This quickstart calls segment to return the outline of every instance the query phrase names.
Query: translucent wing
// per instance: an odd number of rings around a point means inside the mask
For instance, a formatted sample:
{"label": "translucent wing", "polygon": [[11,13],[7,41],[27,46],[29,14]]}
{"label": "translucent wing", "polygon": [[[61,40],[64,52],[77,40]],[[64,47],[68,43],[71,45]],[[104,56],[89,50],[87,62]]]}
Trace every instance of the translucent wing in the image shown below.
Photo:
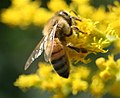
{"label": "translucent wing", "polygon": [[57,29],[57,25],[59,24],[56,24],[51,31],[48,36],[47,39],[44,44],[44,50],[45,48],[44,57],[46,62],[50,61],[48,62],[50,62],[51,55],[53,50],[54,42],[54,37]]}
{"label": "translucent wing", "polygon": [[46,39],[47,39],[48,36],[44,36],[41,41],[40,41],[36,47],[33,51],[32,53],[28,59],[25,65],[25,69],[24,67],[25,70],[30,66],[33,61],[41,55],[43,51],[43,47]]}

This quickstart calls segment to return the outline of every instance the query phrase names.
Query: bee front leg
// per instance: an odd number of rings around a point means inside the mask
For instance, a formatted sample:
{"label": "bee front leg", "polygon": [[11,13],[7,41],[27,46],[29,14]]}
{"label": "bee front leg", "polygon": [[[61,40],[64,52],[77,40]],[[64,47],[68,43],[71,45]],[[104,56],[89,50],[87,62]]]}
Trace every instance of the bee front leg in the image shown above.
{"label": "bee front leg", "polygon": [[76,20],[81,22],[83,20],[75,16],[71,16],[72,19]]}
{"label": "bee front leg", "polygon": [[76,35],[77,33],[78,39],[79,37],[79,32],[83,33],[81,34],[86,34],[86,33],[80,30],[77,26],[73,25],[71,26],[72,30],[75,30]]}

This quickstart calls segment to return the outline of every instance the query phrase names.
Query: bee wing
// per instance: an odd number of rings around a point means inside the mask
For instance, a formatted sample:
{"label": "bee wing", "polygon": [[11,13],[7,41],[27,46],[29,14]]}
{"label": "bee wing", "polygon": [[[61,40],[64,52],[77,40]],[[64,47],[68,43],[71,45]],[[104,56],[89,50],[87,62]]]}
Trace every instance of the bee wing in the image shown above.
{"label": "bee wing", "polygon": [[57,25],[59,24],[56,24],[51,31],[48,36],[46,42],[45,40],[44,49],[45,49],[44,56],[46,62],[50,61],[48,62],[50,62],[51,55],[53,50],[54,42],[54,37],[57,29]]}
{"label": "bee wing", "polygon": [[43,47],[46,39],[47,39],[47,35],[46,37],[45,35],[35,48],[28,59],[26,63],[24,68],[25,70],[30,66],[33,61],[41,55],[43,51]]}

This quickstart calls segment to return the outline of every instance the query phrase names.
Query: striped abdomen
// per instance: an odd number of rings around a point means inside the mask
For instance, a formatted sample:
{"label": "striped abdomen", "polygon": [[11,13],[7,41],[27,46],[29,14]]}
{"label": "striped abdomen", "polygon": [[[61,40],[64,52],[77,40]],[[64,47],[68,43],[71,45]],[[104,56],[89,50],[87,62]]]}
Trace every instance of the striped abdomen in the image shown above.
{"label": "striped abdomen", "polygon": [[58,38],[55,38],[54,40],[54,44],[52,53],[51,58],[51,62],[53,66],[53,67],[57,73],[61,76],[65,78],[68,78],[69,74],[69,69],[70,71],[69,64],[68,57],[67,57],[64,47],[61,43]]}

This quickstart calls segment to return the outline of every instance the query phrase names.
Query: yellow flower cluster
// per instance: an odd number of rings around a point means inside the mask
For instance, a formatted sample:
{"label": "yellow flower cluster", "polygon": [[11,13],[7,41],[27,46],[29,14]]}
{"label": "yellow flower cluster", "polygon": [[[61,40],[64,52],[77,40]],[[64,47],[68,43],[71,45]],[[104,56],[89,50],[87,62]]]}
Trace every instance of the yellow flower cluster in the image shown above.
{"label": "yellow flower cluster", "polygon": [[[99,97],[105,93],[107,92],[113,94],[115,96],[116,96],[120,97],[120,94],[118,93],[120,90],[120,60],[119,58],[116,62],[114,59],[113,55],[109,56],[108,55],[108,60],[104,60],[106,59],[102,57],[97,59],[96,62],[96,64],[99,69],[94,76],[93,76],[91,85],[90,86],[90,90],[92,94]],[[97,90],[96,88],[97,86]]]}
{"label": "yellow flower cluster", "polygon": [[[67,79],[61,77],[54,72],[53,71],[53,67],[46,63],[40,63],[39,66],[40,67],[37,71],[37,73],[30,75],[21,75],[17,80],[14,85],[17,86],[18,86],[23,89],[26,89],[32,87],[36,87],[44,90],[48,90],[53,92],[55,93],[54,98],[63,98],[71,93],[76,94],[81,91],[86,91],[88,88],[88,84],[87,80],[90,73],[90,70],[86,67],[83,66],[79,67],[73,67],[69,78]],[[61,96],[63,97],[60,97]]]}
{"label": "yellow flower cluster", "polygon": [[[74,95],[78,94],[78,92],[85,91],[85,92],[87,91],[91,92],[91,94],[98,98],[102,97],[106,92],[113,94],[115,96],[120,96],[119,92],[120,88],[120,59],[119,59],[116,61],[115,61],[113,56],[109,56],[108,60],[105,60],[105,59],[101,57],[96,60],[96,64],[98,68],[99,69],[95,71],[97,72],[92,73],[89,68],[83,65],[75,67],[76,66],[71,66],[71,70],[69,78],[67,79],[61,77],[53,71],[53,67],[46,63],[40,63],[39,66],[40,67],[35,74],[27,75],[21,75],[17,80],[14,85],[19,87],[23,89],[23,90],[32,87],[36,87],[43,90],[47,90],[51,92],[54,92],[54,94],[53,98],[62,98],[66,97],[70,94],[72,93]],[[115,91],[117,90],[118,92]]]}
{"label": "yellow flower cluster", "polygon": [[[67,4],[65,0],[50,0],[47,4],[47,8],[41,7],[41,3],[40,0],[12,0],[12,4],[9,8],[5,9],[2,10],[1,15],[1,22],[2,22],[11,26],[16,26],[25,27],[30,25],[31,24],[38,26],[43,26],[47,21],[53,14],[54,13],[60,10],[65,10],[69,12],[71,10],[75,11],[78,15],[75,16],[78,17],[82,20],[81,21],[75,20],[75,26],[80,30],[73,29],[73,33],[71,37],[66,38],[66,41],[67,45],[73,46],[81,50],[78,53],[74,50],[67,48],[68,55],[71,62],[76,61],[76,62],[81,61],[84,63],[88,63],[91,59],[85,59],[87,55],[92,53],[97,54],[98,52],[106,54],[105,53],[110,50],[108,49],[103,49],[111,45],[111,43],[116,42],[114,43],[114,47],[115,49],[111,53],[115,54],[119,53],[120,49],[120,32],[119,34],[120,28],[120,3],[116,1],[114,3],[115,6],[108,6],[108,10],[110,10],[106,12],[104,6],[101,6],[97,9],[90,5],[89,0],[71,0],[70,4]],[[54,92],[54,98],[63,98],[71,94],[75,95],[82,91],[87,91],[91,92],[91,94],[98,98],[98,97],[102,97],[105,93],[110,93],[116,96],[120,97],[120,58],[116,61],[114,60],[114,56],[112,55],[108,57],[107,61],[105,58],[101,57],[102,58],[97,58],[96,63],[96,65],[91,65],[88,69],[88,66],[82,65],[73,66],[71,63],[71,66],[70,75],[68,79],[65,79],[59,76],[54,72],[52,67],[45,63],[41,63],[39,64],[40,68],[38,70],[35,74],[27,75],[22,75],[18,78],[14,84],[14,85],[19,87],[22,89],[24,89],[32,87],[36,87],[43,90],[47,90],[51,92]],[[97,67],[96,71],[91,71],[95,68],[92,66],[97,66]],[[74,14],[70,13],[68,14],[72,15]],[[96,61],[92,60],[90,61],[94,62]]]}
{"label": "yellow flower cluster", "polygon": [[119,71],[120,65],[116,62],[114,60],[113,56],[108,56],[108,60],[106,62],[104,58],[100,58],[96,60],[96,64],[99,68],[101,70],[100,74],[99,74],[102,79],[103,77],[103,80],[107,80],[106,81],[112,78],[114,78]]}
{"label": "yellow flower cluster", "polygon": [[5,23],[9,25],[16,26],[24,27],[29,25],[33,23],[36,25],[41,26],[46,23],[47,20],[51,17],[52,13],[48,11],[49,10],[42,8],[40,8],[38,7],[42,4],[40,2],[36,0],[37,1],[25,0],[20,0],[22,1],[16,0],[12,0],[12,5],[8,8],[10,9],[4,9],[1,14],[1,20],[4,24]]}
{"label": "yellow flower cluster", "polygon": [[[89,62],[91,60],[89,59],[85,60],[85,58],[88,54],[92,53],[96,53],[101,52],[101,53],[105,53],[109,50],[105,50],[103,49],[110,45],[113,41],[117,40],[118,37],[117,34],[115,34],[113,29],[108,26],[105,31],[104,33],[97,28],[97,24],[98,24],[97,22],[93,22],[92,20],[84,18],[82,18],[82,21],[76,21],[77,24],[76,25],[80,31],[78,31],[74,30],[73,35],[67,38],[66,37],[67,43],[68,45],[76,47],[82,50],[79,53],[68,49],[68,53],[71,60],[72,61],[76,60],[77,61],[81,61],[85,63]],[[85,52],[82,53],[82,52],[83,48]]]}
{"label": "yellow flower cluster", "polygon": [[[39,0],[33,0],[35,1],[29,0],[20,0],[22,1],[14,0],[10,1],[12,2],[11,6],[7,9],[3,9],[1,15],[1,21],[4,23],[9,24],[7,25],[18,26],[23,27],[32,24],[39,26],[43,26],[46,22],[53,14],[54,13],[60,10],[66,10],[68,11],[73,10],[77,12],[77,13],[83,17],[85,17],[93,20],[99,22],[99,23],[97,26],[103,33],[108,25],[111,25],[114,29],[116,33],[120,36],[119,31],[120,21],[119,23],[120,18],[119,20],[120,13],[119,15],[120,4],[117,1],[113,4],[115,4],[114,8],[113,6],[109,6],[109,11],[107,12],[105,11],[105,7],[103,6],[99,7],[99,9],[97,9],[90,5],[89,0],[82,0],[78,1],[76,0],[72,0],[70,4],[68,5],[65,0],[50,0],[47,4],[47,6],[48,8],[41,7],[41,1]],[[84,27],[80,27],[83,28],[84,30]]]}
{"label": "yellow flower cluster", "polygon": [[18,86],[20,83],[20,87],[21,89],[33,87],[31,86],[36,85],[39,83],[40,83],[39,78],[39,76],[35,74],[33,74],[31,75],[27,76],[29,75],[24,75],[20,76],[18,81],[14,83],[16,84],[13,85]]}

